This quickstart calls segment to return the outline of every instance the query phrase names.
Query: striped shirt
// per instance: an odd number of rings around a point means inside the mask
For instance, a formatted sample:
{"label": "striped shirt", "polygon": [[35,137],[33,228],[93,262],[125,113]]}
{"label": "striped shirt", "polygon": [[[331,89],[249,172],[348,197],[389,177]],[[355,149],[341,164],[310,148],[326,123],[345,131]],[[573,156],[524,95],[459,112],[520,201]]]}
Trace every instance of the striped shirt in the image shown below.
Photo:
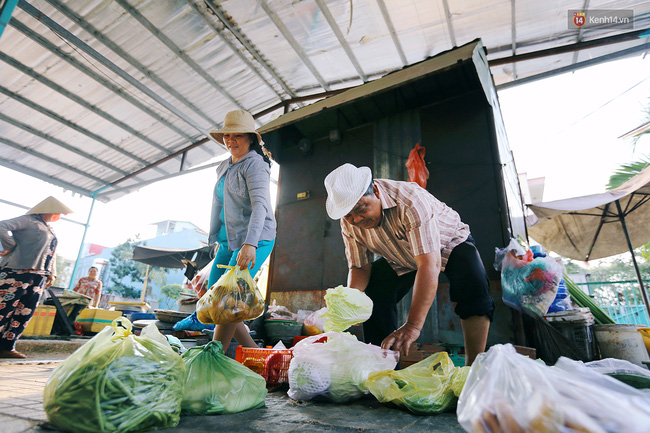
{"label": "striped shirt", "polygon": [[370,229],[365,229],[352,225],[343,218],[340,222],[349,267],[360,267],[372,262],[372,253],[378,254],[385,258],[399,276],[417,269],[414,257],[437,250],[441,252],[441,270],[443,272],[452,249],[467,239],[470,233],[469,226],[461,221],[459,214],[415,183],[375,178],[374,183],[377,187],[382,210],[382,218],[380,226]]}

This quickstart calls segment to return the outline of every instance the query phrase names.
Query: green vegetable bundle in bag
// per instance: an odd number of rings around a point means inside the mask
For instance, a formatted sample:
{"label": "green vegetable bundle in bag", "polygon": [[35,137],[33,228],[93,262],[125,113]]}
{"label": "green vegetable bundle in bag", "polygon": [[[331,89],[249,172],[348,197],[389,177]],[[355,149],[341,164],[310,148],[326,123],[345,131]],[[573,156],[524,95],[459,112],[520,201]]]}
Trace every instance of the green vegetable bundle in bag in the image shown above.
{"label": "green vegetable bundle in bag", "polygon": [[207,345],[190,348],[183,356],[188,372],[185,385],[185,392],[182,403],[182,412],[197,415],[210,415],[235,413],[264,406],[264,402],[267,392],[265,379],[245,366],[225,355],[221,343],[217,341],[211,341]]}
{"label": "green vegetable bundle in bag", "polygon": [[120,317],[72,354],[54,371],[44,387],[44,408],[50,423],[63,431],[98,433],[111,432],[126,433],[173,427],[179,423],[185,373],[185,366],[181,357],[175,353],[165,338],[154,325],[149,325],[143,329],[140,336],[135,336],[131,333],[132,325],[126,318]]}
{"label": "green vegetable bundle in bag", "polygon": [[446,352],[441,352],[430,356],[425,359],[402,370],[388,370],[371,373],[365,383],[369,391],[382,403],[391,402],[399,406],[404,407],[416,414],[425,415],[435,414],[455,408],[457,401],[469,372],[470,367],[455,367]]}

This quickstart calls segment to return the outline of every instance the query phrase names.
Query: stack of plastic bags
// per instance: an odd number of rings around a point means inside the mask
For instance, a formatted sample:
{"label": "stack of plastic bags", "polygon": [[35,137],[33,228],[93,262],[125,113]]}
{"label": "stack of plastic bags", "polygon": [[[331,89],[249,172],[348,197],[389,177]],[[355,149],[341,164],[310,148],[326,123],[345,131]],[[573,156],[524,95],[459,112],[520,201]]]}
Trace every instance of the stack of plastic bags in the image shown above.
{"label": "stack of plastic bags", "polygon": [[577,433],[647,433],[650,425],[650,395],[587,367],[583,362],[562,358],[552,367],[518,354],[512,345],[493,345],[487,352],[479,355],[472,367],[459,399],[457,411],[458,421],[466,431],[478,433],[517,432],[552,433],[556,432]]}

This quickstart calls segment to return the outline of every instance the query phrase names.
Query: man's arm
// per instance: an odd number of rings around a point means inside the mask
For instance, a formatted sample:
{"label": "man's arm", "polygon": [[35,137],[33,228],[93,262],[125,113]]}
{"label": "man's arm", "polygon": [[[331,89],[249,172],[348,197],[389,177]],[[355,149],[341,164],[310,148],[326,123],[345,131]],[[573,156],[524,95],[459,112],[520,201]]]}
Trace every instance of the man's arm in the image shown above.
{"label": "man's arm", "polygon": [[369,263],[359,268],[357,267],[350,267],[348,275],[348,287],[357,289],[363,292],[366,288],[369,282],[371,271],[371,264]]}
{"label": "man's arm", "polygon": [[433,251],[433,252],[417,256],[415,258],[417,269],[413,290],[411,305],[407,318],[407,322],[387,337],[382,343],[382,348],[401,351],[407,356],[411,344],[419,337],[422,328],[425,322],[427,314],[436,296],[438,285],[438,281],[441,265],[441,256],[439,251]]}

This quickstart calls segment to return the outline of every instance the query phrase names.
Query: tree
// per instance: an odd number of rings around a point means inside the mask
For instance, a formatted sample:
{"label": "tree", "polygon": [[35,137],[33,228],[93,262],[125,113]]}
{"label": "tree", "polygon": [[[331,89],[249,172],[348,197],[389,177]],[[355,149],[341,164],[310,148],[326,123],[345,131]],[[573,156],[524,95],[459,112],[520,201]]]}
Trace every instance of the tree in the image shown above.
{"label": "tree", "polygon": [[178,284],[172,284],[161,287],[161,292],[164,298],[167,307],[169,308],[173,305],[173,301],[181,297],[182,289],[182,285]]}
{"label": "tree", "polygon": [[108,289],[112,292],[128,298],[139,298],[142,292],[142,288],[144,280],[144,272],[141,272],[135,261],[131,260],[133,252],[133,247],[142,243],[129,238],[127,241],[117,246],[112,252],[109,260],[110,270],[110,277],[111,287]]}

